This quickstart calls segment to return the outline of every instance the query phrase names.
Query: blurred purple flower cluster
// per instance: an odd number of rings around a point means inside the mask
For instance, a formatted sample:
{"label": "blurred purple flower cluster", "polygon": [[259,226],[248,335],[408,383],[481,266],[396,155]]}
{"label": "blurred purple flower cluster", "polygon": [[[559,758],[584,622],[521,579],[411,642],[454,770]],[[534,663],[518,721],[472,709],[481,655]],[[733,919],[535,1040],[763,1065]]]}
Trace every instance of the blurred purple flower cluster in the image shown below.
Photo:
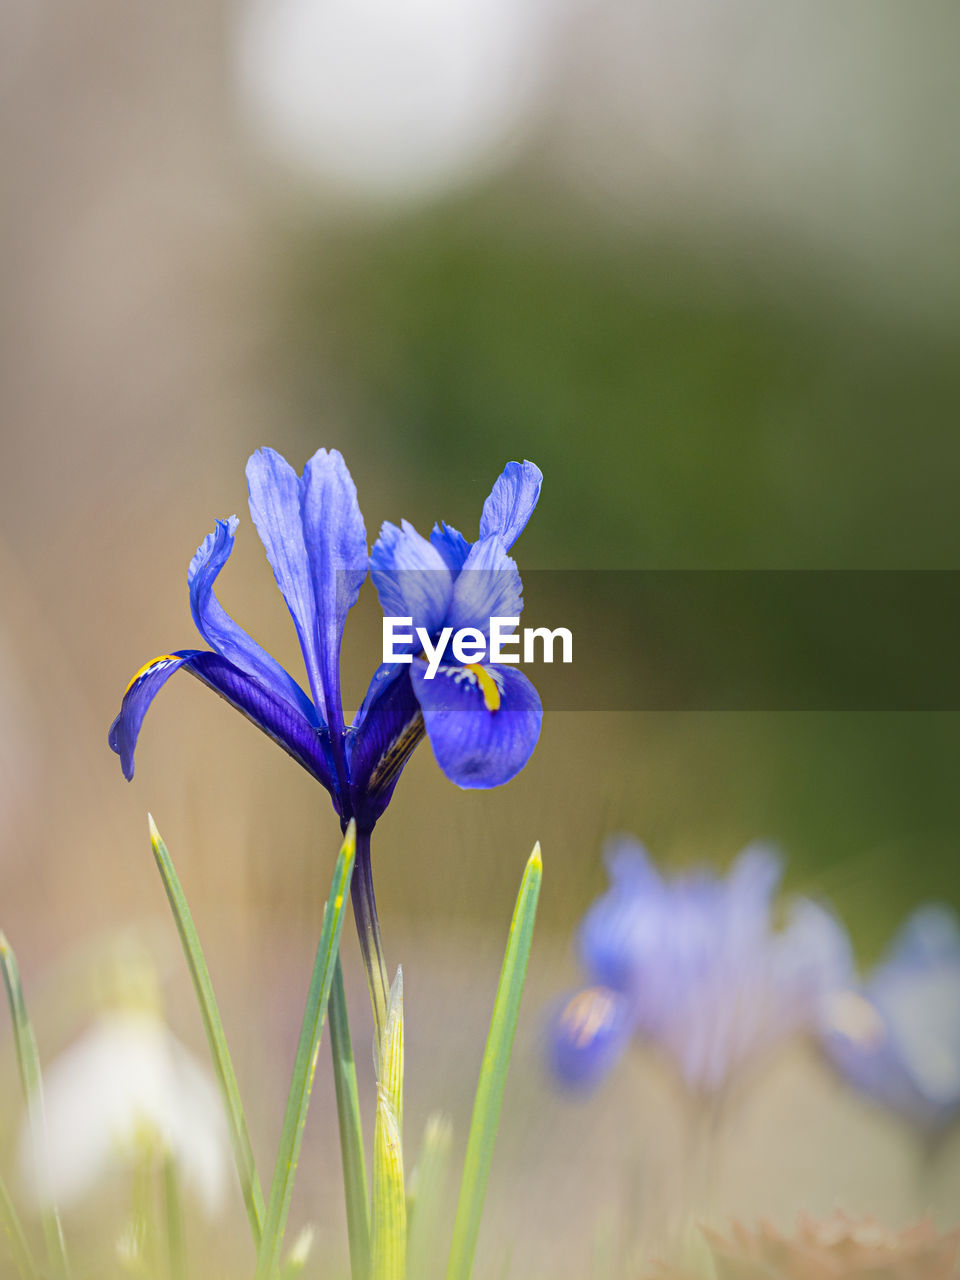
{"label": "blurred purple flower cluster", "polygon": [[744,1070],[792,1035],[816,1036],[830,1060],[854,1087],[923,1126],[940,1128],[960,1111],[960,927],[953,913],[939,907],[922,908],[909,918],[886,958],[864,982],[857,975],[849,936],[842,922],[825,907],[804,896],[790,899],[778,927],[775,908],[783,867],[778,855],[762,845],[746,848],[723,878],[706,867],[668,878],[661,875],[642,846],[631,837],[617,837],[606,848],[609,889],[589,907],[578,933],[579,956],[589,985],[563,1000],[550,1021],[549,1052],[553,1073],[564,1085],[587,1089],[600,1083],[635,1038],[669,1056],[689,1090],[713,1098]]}

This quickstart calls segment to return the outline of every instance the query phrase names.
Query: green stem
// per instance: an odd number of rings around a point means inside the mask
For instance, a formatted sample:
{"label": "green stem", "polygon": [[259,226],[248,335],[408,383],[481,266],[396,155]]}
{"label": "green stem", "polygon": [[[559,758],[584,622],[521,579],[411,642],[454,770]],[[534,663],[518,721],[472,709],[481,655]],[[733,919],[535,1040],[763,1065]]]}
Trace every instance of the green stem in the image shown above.
{"label": "green stem", "polygon": [[356,864],[351,889],[352,902],[364,966],[367,978],[375,1024],[376,1044],[380,1044],[384,1031],[389,994],[389,983],[383,950],[373,884],[370,845],[370,832],[357,832]]}
{"label": "green stem", "polygon": [[168,1152],[163,1159],[163,1184],[167,1245],[167,1257],[170,1280],[186,1280],[187,1271],[184,1223],[178,1171],[175,1160]]}

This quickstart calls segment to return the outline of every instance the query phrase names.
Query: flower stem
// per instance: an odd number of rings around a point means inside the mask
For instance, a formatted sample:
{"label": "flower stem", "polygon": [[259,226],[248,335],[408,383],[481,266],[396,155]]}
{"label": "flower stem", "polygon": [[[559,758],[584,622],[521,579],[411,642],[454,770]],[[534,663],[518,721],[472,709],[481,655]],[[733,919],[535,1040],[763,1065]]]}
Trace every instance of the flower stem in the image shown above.
{"label": "flower stem", "polygon": [[351,893],[358,935],[371,998],[378,1047],[384,1030],[388,1000],[389,983],[383,951],[373,883],[370,850],[370,833],[357,831],[356,860],[351,887]]}

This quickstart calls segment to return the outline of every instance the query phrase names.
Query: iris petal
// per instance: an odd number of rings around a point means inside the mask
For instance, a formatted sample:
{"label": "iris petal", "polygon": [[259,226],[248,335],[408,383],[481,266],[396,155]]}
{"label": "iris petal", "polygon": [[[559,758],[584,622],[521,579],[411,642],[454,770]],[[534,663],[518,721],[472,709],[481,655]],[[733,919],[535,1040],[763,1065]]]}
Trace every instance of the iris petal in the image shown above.
{"label": "iris petal", "polygon": [[277,584],[286,602],[296,627],[314,701],[323,721],[329,725],[330,717],[324,691],[317,610],[310,564],[305,543],[300,507],[300,480],[294,468],[277,452],[263,447],[251,456],[246,468],[251,516],[263,544]]}
{"label": "iris petal", "polygon": [[479,528],[480,539],[495,534],[499,536],[507,549],[511,547],[526,526],[539,498],[542,482],[542,473],[532,462],[509,462],[484,503]]}
{"label": "iris petal", "polygon": [[470,552],[471,544],[459,531],[443,522],[435,524],[430,536],[430,542],[440,554],[448,568],[455,573],[459,571]]}
{"label": "iris petal", "polygon": [[560,1082],[571,1088],[588,1090],[594,1088],[607,1076],[622,1054],[629,1041],[632,1028],[628,1001],[619,993],[600,986],[580,991],[567,999],[555,1010],[548,1029],[548,1051],[551,1068]]}
{"label": "iris petal", "polygon": [[293,678],[225,612],[214,592],[215,580],[232,552],[238,521],[235,516],[227,520],[218,520],[214,531],[206,536],[193,558],[188,571],[188,584],[192,614],[198,630],[212,649],[267,688],[293,704],[312,723],[317,723],[317,713],[311,701]]}
{"label": "iris petal", "polygon": [[403,767],[424,735],[423,715],[413,692],[407,664],[382,664],[374,675],[358,715],[356,725],[347,732],[347,759],[357,812],[358,823],[372,825],[388,804]]}
{"label": "iris petal", "polygon": [[184,650],[160,656],[140,669],[131,680],[124,694],[120,712],[113,722],[108,733],[108,743],[111,749],[120,756],[122,771],[128,781],[132,779],[134,772],[134,753],[140,729],[146,713],[155,696],[170,677],[186,662],[203,651],[197,650]]}
{"label": "iris petal", "polygon": [[461,787],[483,789],[502,785],[514,777],[527,763],[539,737],[543,710],[536,689],[522,673],[506,666],[488,665],[481,668],[500,694],[496,711],[489,708],[483,680],[469,667],[440,666],[434,678],[426,678],[427,664],[418,658],[410,667],[413,690],[422,709],[426,731],[438,764],[449,779]]}
{"label": "iris petal", "polygon": [[319,627],[319,657],[327,724],[337,733],[343,726],[339,671],[341,642],[347,614],[355,604],[367,573],[368,561],[365,526],[357,499],[356,487],[340,452],[321,448],[307,463],[298,487],[302,527]]}
{"label": "iris petal", "polygon": [[452,598],[445,622],[456,630],[466,627],[474,627],[488,635],[491,617],[519,617],[523,607],[521,579],[515,562],[507,553],[499,537],[493,534],[477,542],[471,549],[453,586]]}
{"label": "iris petal", "polygon": [[452,596],[453,576],[439,550],[420,534],[405,519],[399,527],[388,522],[383,525],[370,557],[371,577],[377,590],[383,614],[392,617],[412,617],[414,627],[421,627],[433,636],[444,624]]}
{"label": "iris petal", "polygon": [[120,756],[123,774],[129,781],[134,775],[134,753],[142,722],[151,703],[170,676],[183,667],[236,707],[333,793],[332,774],[327,734],[312,724],[283,697],[261,685],[220,655],[201,650],[184,650],[159,657],[138,672],[125,692],[120,712],[110,728],[108,739],[110,747]]}

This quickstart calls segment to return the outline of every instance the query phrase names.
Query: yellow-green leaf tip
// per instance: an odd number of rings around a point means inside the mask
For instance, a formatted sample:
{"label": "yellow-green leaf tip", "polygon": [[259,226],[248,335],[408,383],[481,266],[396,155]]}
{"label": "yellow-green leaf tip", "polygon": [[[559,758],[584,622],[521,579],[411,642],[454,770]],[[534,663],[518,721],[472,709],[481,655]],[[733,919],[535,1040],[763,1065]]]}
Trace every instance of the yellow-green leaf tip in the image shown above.
{"label": "yellow-green leaf tip", "polygon": [[162,843],[162,838],[152,815],[148,811],[148,828],[151,842],[154,847]]}
{"label": "yellow-green leaf tip", "polygon": [[542,870],[542,862],[541,847],[538,840],[534,846],[528,861],[528,868],[533,869]]}

